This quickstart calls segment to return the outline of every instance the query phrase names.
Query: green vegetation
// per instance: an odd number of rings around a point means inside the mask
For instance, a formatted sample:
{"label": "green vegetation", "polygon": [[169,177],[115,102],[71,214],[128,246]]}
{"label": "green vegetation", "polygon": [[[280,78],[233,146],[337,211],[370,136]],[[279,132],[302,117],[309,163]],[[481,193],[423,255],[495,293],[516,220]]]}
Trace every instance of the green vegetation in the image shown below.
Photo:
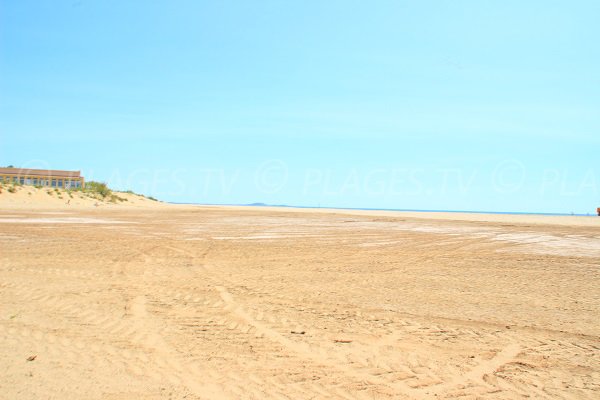
{"label": "green vegetation", "polygon": [[122,202],[128,201],[127,199],[119,196],[115,194],[111,194],[109,200],[111,202],[116,203],[117,201]]}
{"label": "green vegetation", "polygon": [[7,189],[9,193],[15,193],[16,191],[15,185],[11,182],[4,182],[0,181],[0,193],[4,192],[3,191],[3,189]]}
{"label": "green vegetation", "polygon": [[92,181],[88,181],[90,182],[86,182],[85,187],[82,191],[87,194],[96,195],[103,199],[112,194],[112,190],[108,188],[107,183]]}
{"label": "green vegetation", "polygon": [[142,194],[135,193],[135,192],[131,190],[128,190],[123,193],[125,193],[130,194],[143,197],[150,200],[155,201],[160,201],[155,198],[151,196],[147,196]]}
{"label": "green vegetation", "polygon": [[[35,189],[42,189],[50,196],[56,195],[58,199],[62,199],[67,196],[72,200],[77,193],[79,198],[86,197],[101,201],[107,201],[112,203],[127,202],[127,198],[118,195],[111,190],[105,182],[89,181],[85,183],[85,188],[75,188],[65,189],[56,187],[50,188],[43,186],[35,185]],[[2,189],[7,189],[9,193],[16,193],[16,186],[24,186],[18,182],[0,182],[0,193],[2,193]],[[125,193],[146,198],[153,201],[158,201],[157,199],[151,196],[146,196],[136,193],[131,190],[127,190]],[[32,191],[27,193],[32,196]]]}
{"label": "green vegetation", "polygon": [[[131,190],[127,190],[123,193],[125,193],[129,194],[143,197],[153,201],[160,201],[155,198],[151,196],[147,196],[142,194],[135,193],[135,192]],[[127,199],[122,199],[125,201],[127,201]]]}
{"label": "green vegetation", "polygon": [[[86,196],[99,200],[105,200],[114,203],[129,201],[127,199],[116,194],[108,187],[106,183],[93,181],[88,181],[90,182],[86,182],[84,189],[75,189],[81,192]],[[126,193],[135,194],[131,191],[127,191]]]}
{"label": "green vegetation", "polygon": [[85,195],[92,198],[100,200],[106,200],[113,203],[123,202],[128,200],[115,194],[112,191],[107,185],[106,183],[93,181],[90,181],[85,184],[85,189],[77,189],[77,191],[81,191]]}

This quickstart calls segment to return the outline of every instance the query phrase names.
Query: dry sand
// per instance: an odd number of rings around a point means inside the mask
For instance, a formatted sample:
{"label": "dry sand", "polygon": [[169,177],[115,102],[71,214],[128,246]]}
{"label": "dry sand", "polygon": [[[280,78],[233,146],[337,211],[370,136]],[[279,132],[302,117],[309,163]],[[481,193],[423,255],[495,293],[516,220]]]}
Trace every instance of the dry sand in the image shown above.
{"label": "dry sand", "polygon": [[87,196],[80,192],[61,190],[56,191],[50,188],[38,188],[30,186],[14,186],[14,194],[9,191],[12,185],[0,184],[0,210],[86,210],[98,208],[124,208],[128,209],[135,208],[140,208],[160,207],[162,203],[136,194],[123,192],[112,192],[116,195],[125,200],[113,202],[106,200],[100,200]]}
{"label": "dry sand", "polygon": [[600,398],[600,218],[458,215],[178,206],[150,203],[127,207],[53,204],[8,205],[4,194],[0,195],[0,399],[326,399],[533,398]]}

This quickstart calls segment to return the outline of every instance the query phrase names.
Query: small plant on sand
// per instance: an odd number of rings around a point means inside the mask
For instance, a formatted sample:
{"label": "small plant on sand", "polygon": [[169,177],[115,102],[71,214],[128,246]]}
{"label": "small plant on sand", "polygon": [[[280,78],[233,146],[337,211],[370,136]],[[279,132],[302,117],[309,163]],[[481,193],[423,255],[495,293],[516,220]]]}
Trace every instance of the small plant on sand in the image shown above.
{"label": "small plant on sand", "polygon": [[90,181],[85,184],[84,192],[92,196],[90,197],[95,197],[99,196],[103,199],[112,194],[112,192],[105,183],[92,181]]}
{"label": "small plant on sand", "polygon": [[47,190],[46,193],[51,196],[53,195],[53,191],[51,190]]}
{"label": "small plant on sand", "polygon": [[10,186],[8,189],[9,194],[10,193],[14,193],[16,192],[16,188],[14,186]]}
{"label": "small plant on sand", "polygon": [[113,203],[122,202],[126,201],[128,200],[115,194],[111,194],[109,198],[109,201]]}

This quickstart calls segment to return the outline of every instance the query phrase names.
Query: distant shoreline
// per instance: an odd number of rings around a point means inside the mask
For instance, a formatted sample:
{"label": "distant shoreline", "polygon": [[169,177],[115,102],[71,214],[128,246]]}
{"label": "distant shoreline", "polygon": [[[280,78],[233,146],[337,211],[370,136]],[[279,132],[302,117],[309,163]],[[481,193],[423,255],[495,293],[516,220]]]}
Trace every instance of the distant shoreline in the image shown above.
{"label": "distant shoreline", "polygon": [[265,208],[283,208],[312,210],[329,210],[333,211],[337,210],[360,211],[381,211],[400,212],[423,213],[444,213],[467,214],[481,214],[504,215],[558,216],[563,217],[567,216],[572,217],[593,217],[600,218],[596,214],[590,213],[586,214],[570,213],[554,213],[532,212],[506,211],[485,211],[463,210],[407,209],[370,208],[333,207],[302,206],[286,205],[275,205],[259,203],[249,204],[230,204],[208,203],[190,203],[166,202],[170,204],[196,206],[211,206],[232,207]]}

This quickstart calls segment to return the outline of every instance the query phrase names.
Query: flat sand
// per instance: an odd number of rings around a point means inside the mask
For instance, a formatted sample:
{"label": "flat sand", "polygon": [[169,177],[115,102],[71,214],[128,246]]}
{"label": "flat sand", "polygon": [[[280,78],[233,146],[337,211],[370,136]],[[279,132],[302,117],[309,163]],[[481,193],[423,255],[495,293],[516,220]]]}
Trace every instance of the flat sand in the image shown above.
{"label": "flat sand", "polygon": [[371,212],[240,207],[201,207],[142,204],[138,207],[95,207],[57,202],[40,204],[0,203],[0,399],[429,399],[433,398],[500,399],[600,399],[600,218]]}

